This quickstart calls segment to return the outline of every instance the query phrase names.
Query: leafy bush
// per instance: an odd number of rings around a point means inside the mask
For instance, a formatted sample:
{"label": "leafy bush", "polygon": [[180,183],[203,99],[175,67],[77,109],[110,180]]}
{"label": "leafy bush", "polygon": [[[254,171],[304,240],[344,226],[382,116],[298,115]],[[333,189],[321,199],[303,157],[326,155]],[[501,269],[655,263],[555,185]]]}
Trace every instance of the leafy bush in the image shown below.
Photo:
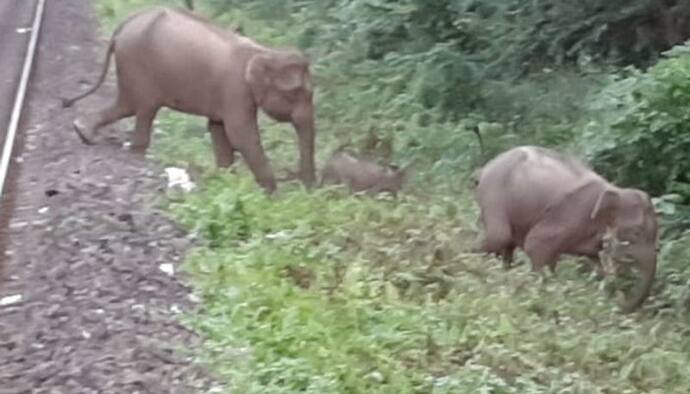
{"label": "leafy bush", "polygon": [[656,196],[667,194],[678,194],[681,198],[679,203],[690,204],[690,162],[687,157],[690,150],[690,57],[685,47],[680,47],[645,73],[633,72],[625,78],[614,82],[599,98],[600,110],[611,111],[604,118],[589,125],[584,137],[587,152],[597,170],[623,185],[638,187]]}

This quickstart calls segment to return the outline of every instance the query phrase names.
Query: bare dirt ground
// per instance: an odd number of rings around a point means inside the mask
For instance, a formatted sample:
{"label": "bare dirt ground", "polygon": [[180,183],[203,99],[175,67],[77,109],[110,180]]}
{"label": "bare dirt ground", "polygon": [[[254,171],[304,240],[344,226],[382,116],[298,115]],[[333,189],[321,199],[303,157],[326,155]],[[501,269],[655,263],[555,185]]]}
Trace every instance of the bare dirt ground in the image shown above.
{"label": "bare dirt ground", "polygon": [[97,146],[82,145],[70,125],[78,111],[94,111],[110,99],[114,87],[106,85],[92,97],[67,110],[61,107],[59,97],[81,92],[84,80],[94,81],[100,70],[105,44],[98,36],[91,2],[87,0],[48,0],[45,19],[18,147],[10,198],[2,208],[9,220],[2,234],[4,250],[0,286],[0,393],[203,393],[211,384],[207,374],[178,349],[193,349],[200,340],[176,322],[176,312],[194,307],[190,291],[179,280],[179,274],[169,275],[158,269],[161,263],[178,264],[191,241],[155,208],[155,200],[166,187],[160,167],[118,147],[127,137],[122,123],[104,131]]}

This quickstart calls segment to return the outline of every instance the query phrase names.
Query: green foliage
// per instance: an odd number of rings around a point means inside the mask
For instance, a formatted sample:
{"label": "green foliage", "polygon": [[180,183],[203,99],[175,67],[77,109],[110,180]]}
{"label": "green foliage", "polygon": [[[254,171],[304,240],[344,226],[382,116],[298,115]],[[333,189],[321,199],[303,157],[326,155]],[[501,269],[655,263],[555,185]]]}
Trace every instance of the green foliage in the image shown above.
{"label": "green foliage", "polygon": [[[687,176],[689,82],[686,56],[666,59],[647,73],[631,69],[609,77],[608,59],[645,64],[653,58],[655,46],[616,41],[640,24],[629,23],[649,12],[649,0],[565,2],[552,0],[432,1],[409,0],[196,0],[196,8],[228,26],[241,26],[245,34],[269,46],[299,46],[311,56],[316,84],[318,164],[345,141],[379,158],[412,165],[414,178],[399,201],[348,196],[330,188],[307,193],[295,184],[281,184],[278,195],[268,198],[259,191],[241,160],[233,176],[214,169],[204,120],[163,112],[152,147],[157,158],[167,163],[200,170],[199,192],[172,199],[170,208],[176,218],[204,241],[185,264],[203,304],[186,321],[207,340],[201,351],[205,362],[230,384],[232,392],[249,393],[548,393],[689,392],[688,317],[690,245]],[[509,147],[527,143],[571,148],[578,145],[607,177],[622,184],[649,189],[664,220],[659,279],[641,314],[619,315],[606,291],[608,283],[590,279],[570,260],[560,265],[558,276],[542,283],[523,266],[506,273],[495,260],[467,252],[476,234],[476,216],[467,179],[474,168]],[[278,175],[297,161],[293,129],[261,119],[262,141]],[[135,8],[154,3],[181,5],[182,1],[100,0],[98,8],[111,27]],[[485,153],[480,152],[475,130],[483,136]]]}
{"label": "green foliage", "polygon": [[[686,321],[682,311],[684,290],[674,277],[681,272],[668,269],[667,293],[659,294],[650,312],[634,317],[614,313],[611,301],[570,262],[562,263],[558,277],[542,284],[522,266],[506,273],[497,261],[466,252],[473,239],[473,209],[466,198],[437,198],[432,204],[409,196],[399,201],[349,197],[331,189],[308,193],[297,187],[287,187],[275,198],[266,197],[247,177],[213,176],[204,180],[205,189],[171,204],[172,213],[190,230],[204,235],[209,244],[191,255],[186,265],[202,300],[202,308],[186,321],[207,339],[203,360],[230,383],[229,392],[258,393],[351,393],[560,392],[567,389],[577,392],[648,392],[654,389],[680,393],[690,388]],[[663,253],[688,256],[687,244],[678,243]],[[681,309],[667,309],[675,301]]]}
{"label": "green foliage", "polygon": [[624,185],[637,187],[657,196],[664,194],[679,194],[681,203],[690,204],[690,163],[687,159],[690,151],[690,58],[685,47],[680,47],[668,58],[659,62],[646,73],[634,72],[625,78],[615,81],[601,96],[598,109],[607,113],[601,121],[591,123],[584,137],[588,153],[592,159],[596,169],[616,181]]}

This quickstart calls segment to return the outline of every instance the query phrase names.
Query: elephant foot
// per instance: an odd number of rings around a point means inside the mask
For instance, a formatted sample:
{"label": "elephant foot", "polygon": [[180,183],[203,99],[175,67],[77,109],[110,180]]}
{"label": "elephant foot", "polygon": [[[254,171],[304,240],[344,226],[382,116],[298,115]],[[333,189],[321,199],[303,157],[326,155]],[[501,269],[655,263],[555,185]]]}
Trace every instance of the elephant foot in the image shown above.
{"label": "elephant foot", "polygon": [[72,106],[73,105],[75,101],[72,99],[64,98],[60,98],[61,103],[63,108],[68,108]]}
{"label": "elephant foot", "polygon": [[73,127],[78,136],[84,145],[94,145],[92,141],[85,136],[84,131],[84,127],[79,121],[75,120],[73,123]]}
{"label": "elephant foot", "polygon": [[299,179],[299,174],[295,172],[290,170],[285,170],[285,175],[281,177],[277,177],[276,180],[278,182],[289,182],[294,180]]}
{"label": "elephant foot", "polygon": [[275,180],[271,178],[270,180],[262,180],[258,182],[259,184],[264,190],[268,195],[273,195],[277,189],[276,182]]}
{"label": "elephant foot", "polygon": [[316,184],[316,180],[314,176],[310,175],[298,174],[297,176],[301,181],[305,187],[305,188],[310,189],[314,188]]}
{"label": "elephant foot", "polygon": [[148,149],[148,145],[139,145],[130,144],[126,145],[126,147],[129,151],[135,154],[141,155],[145,155]]}

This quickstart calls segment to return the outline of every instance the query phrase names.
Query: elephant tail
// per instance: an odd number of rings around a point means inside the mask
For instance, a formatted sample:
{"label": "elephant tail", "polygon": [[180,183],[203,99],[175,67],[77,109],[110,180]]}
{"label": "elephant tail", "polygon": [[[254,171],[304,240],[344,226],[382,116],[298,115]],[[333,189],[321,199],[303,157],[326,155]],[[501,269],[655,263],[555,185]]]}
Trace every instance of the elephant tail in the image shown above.
{"label": "elephant tail", "polygon": [[108,71],[111,58],[114,51],[115,45],[115,34],[114,33],[109,43],[105,58],[105,63],[102,70],[98,80],[95,85],[85,92],[75,97],[71,98],[62,98],[62,104],[63,108],[71,107],[74,103],[93,93],[101,86],[105,79]]}
{"label": "elephant tail", "polygon": [[478,126],[473,126],[472,131],[477,137],[480,149],[480,154],[483,156],[485,153],[483,138],[481,134],[480,130]]}
{"label": "elephant tail", "polygon": [[71,98],[61,98],[63,108],[71,107],[74,103],[91,94],[97,90],[101,86],[105,79],[108,71],[111,58],[114,51],[115,45],[115,37],[116,31],[111,38],[105,58],[105,63],[103,67],[102,71],[96,84],[89,89],[85,92],[75,97]]}

